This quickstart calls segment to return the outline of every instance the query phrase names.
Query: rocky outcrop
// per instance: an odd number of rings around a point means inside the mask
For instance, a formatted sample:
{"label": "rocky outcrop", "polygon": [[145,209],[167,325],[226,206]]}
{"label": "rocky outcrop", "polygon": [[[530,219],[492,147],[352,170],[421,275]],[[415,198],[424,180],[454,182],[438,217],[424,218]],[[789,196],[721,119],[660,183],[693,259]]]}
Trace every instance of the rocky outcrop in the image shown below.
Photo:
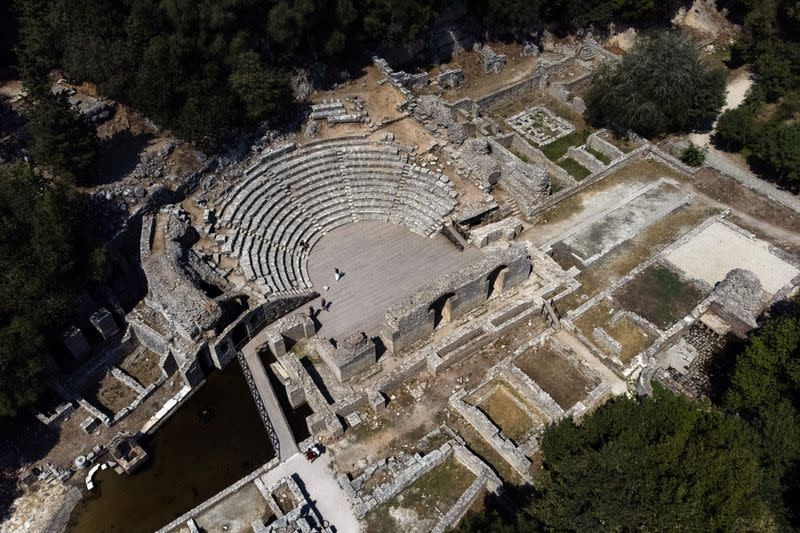
{"label": "rocky outcrop", "polygon": [[761,283],[758,277],[751,271],[737,268],[729,271],[723,280],[716,285],[711,295],[712,299],[718,303],[726,310],[737,318],[751,326],[757,326],[757,318],[763,307],[764,295]]}

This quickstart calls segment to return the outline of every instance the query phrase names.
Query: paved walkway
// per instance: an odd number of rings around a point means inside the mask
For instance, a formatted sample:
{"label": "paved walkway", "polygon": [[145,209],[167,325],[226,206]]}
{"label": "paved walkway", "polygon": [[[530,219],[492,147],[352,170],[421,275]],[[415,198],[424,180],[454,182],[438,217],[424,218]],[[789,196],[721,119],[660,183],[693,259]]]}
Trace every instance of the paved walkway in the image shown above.
{"label": "paved walkway", "polygon": [[273,427],[277,435],[279,446],[277,455],[282,461],[298,452],[298,448],[291,430],[269,380],[266,369],[257,353],[257,348],[267,341],[266,330],[262,330],[242,348],[245,361],[250,370],[257,389]]}
{"label": "paved walkway", "polygon": [[337,481],[329,466],[331,458],[329,454],[324,455],[312,463],[305,459],[304,454],[297,453],[272,470],[262,475],[261,479],[264,484],[268,486],[287,476],[296,475],[302,483],[297,483],[306,491],[313,510],[322,521],[327,521],[339,533],[358,533],[360,530],[358,521],[353,511],[352,504]]}
{"label": "paved walkway", "polygon": [[[330,311],[319,313],[317,317],[321,325],[320,334],[328,338],[341,339],[359,330],[376,337],[384,323],[387,308],[413,292],[426,282],[439,275],[456,271],[481,255],[481,251],[473,247],[460,251],[442,235],[426,238],[394,224],[378,222],[359,222],[340,227],[326,235],[312,250],[308,265],[309,275],[317,292],[331,304]],[[338,282],[334,280],[335,267],[345,274]],[[310,303],[317,309],[320,305],[318,300]]]}

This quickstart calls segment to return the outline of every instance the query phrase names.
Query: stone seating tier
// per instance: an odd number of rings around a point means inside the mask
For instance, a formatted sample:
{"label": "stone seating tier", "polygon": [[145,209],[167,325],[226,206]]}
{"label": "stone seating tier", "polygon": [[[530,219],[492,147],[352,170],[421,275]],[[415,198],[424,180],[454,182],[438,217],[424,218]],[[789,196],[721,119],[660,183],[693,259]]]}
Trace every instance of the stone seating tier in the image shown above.
{"label": "stone seating tier", "polygon": [[372,144],[361,138],[316,141],[256,164],[217,204],[221,224],[233,230],[227,247],[232,257],[238,258],[245,277],[267,293],[293,293],[311,288],[307,265],[308,253],[324,235],[345,224],[366,220],[391,222],[424,236],[431,236],[441,229],[443,218],[455,208],[457,195],[448,179],[437,172],[409,163],[408,156],[391,143]]}

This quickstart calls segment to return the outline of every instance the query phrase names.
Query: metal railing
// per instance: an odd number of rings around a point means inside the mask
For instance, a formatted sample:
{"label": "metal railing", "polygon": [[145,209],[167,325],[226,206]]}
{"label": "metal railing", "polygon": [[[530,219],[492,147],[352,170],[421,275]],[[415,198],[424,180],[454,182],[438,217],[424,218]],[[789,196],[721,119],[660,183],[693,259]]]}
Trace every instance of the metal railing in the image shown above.
{"label": "metal railing", "polygon": [[[249,367],[241,350],[237,350],[237,358],[250,391],[255,403],[257,410],[266,430],[272,446],[278,459],[282,460],[281,456],[279,439],[270,419]],[[258,351],[255,355],[258,356]]]}

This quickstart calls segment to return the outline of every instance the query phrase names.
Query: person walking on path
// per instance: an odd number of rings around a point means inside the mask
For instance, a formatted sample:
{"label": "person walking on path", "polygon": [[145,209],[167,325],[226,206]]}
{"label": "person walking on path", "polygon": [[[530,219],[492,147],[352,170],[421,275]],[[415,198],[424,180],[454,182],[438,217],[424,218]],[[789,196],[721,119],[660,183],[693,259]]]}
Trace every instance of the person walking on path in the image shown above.
{"label": "person walking on path", "polygon": [[334,271],[334,277],[336,281],[339,281],[343,275],[338,268],[335,268]]}

